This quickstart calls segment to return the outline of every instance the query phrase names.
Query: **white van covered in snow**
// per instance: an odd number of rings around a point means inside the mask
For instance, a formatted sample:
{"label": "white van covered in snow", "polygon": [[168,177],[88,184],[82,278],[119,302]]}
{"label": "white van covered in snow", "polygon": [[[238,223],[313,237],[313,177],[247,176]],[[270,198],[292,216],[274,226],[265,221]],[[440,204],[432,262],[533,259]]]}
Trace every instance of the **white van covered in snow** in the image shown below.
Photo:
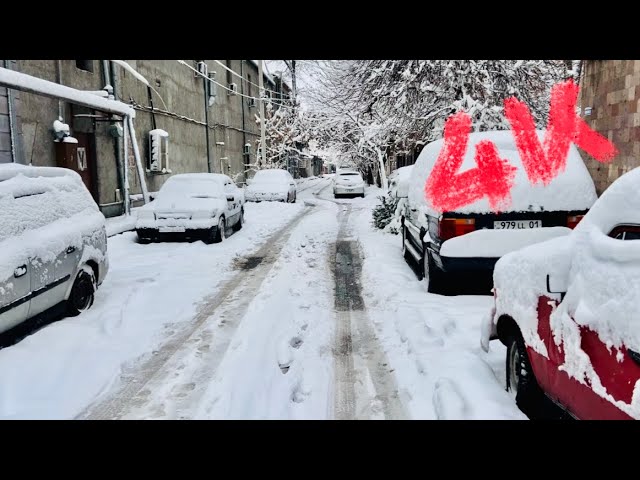
{"label": "white van covered in snow", "polygon": [[[569,233],[598,198],[592,179],[576,147],[571,144],[565,169],[547,185],[531,185],[525,172],[511,131],[492,131],[471,133],[460,172],[451,172],[452,176],[475,167],[475,145],[483,140],[491,140],[496,146],[500,156],[517,169],[511,194],[511,205],[507,210],[499,213],[491,209],[487,197],[452,211],[441,211],[431,205],[425,195],[425,185],[445,141],[441,139],[425,146],[412,170],[407,204],[401,217],[403,254],[408,261],[417,262],[430,292],[444,292],[448,273],[459,271],[492,271],[496,262],[502,255],[525,246]],[[544,131],[537,131],[539,138],[543,139]]]}
{"label": "white van covered in snow", "polygon": [[104,279],[108,269],[107,246],[105,219],[77,173],[68,169],[49,167],[35,167],[12,164],[0,165],[0,334],[32,317],[59,305],[65,306],[69,315],[76,315],[92,306],[95,291]]}

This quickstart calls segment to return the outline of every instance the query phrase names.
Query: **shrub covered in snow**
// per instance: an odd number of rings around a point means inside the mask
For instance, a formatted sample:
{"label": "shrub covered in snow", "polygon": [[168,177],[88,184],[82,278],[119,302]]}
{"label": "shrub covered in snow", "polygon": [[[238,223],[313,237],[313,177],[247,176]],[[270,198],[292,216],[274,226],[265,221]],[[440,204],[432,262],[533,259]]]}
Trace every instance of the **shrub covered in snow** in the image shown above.
{"label": "shrub covered in snow", "polygon": [[395,224],[391,226],[391,224],[396,218],[396,212],[399,199],[385,196],[379,196],[380,201],[382,202],[373,209],[373,223],[376,228],[381,229],[385,229],[390,225],[390,229],[386,230],[394,234],[397,234],[399,230]]}

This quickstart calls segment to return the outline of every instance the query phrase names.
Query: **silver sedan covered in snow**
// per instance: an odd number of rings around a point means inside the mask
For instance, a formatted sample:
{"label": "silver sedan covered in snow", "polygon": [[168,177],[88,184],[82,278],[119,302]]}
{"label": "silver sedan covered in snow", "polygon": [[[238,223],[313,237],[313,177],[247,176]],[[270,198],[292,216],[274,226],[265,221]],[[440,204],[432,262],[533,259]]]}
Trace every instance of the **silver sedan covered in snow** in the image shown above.
{"label": "silver sedan covered in snow", "polygon": [[139,209],[136,230],[141,243],[146,243],[152,240],[176,236],[193,239],[197,238],[209,243],[224,241],[228,227],[240,230],[244,221],[244,194],[227,175],[203,173],[175,175],[168,179],[158,193],[155,200]]}
{"label": "silver sedan covered in snow", "polygon": [[297,194],[297,189],[295,181],[292,176],[288,171],[280,169],[267,169],[258,171],[250,181],[249,185],[245,188],[245,196],[247,201],[259,202],[262,201],[278,201],[295,203]]}

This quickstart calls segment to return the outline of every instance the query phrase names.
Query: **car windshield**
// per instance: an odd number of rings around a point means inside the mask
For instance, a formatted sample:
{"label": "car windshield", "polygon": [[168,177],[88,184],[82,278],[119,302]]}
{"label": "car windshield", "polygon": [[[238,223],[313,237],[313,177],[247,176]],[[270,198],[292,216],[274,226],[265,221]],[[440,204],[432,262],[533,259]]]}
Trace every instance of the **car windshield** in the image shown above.
{"label": "car windshield", "polygon": [[288,182],[289,180],[288,176],[286,171],[282,170],[263,170],[258,172],[257,172],[253,178],[253,183],[275,183],[279,184]]}
{"label": "car windshield", "polygon": [[170,179],[163,185],[158,193],[157,198],[161,198],[169,196],[178,196],[196,198],[224,198],[225,194],[222,183],[215,181],[187,179]]}

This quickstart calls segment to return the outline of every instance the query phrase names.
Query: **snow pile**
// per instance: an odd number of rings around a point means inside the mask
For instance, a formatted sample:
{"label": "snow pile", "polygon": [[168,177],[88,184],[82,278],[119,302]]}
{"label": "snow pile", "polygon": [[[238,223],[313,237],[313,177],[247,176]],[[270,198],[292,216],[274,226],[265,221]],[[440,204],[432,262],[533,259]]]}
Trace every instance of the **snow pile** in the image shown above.
{"label": "snow pile", "polygon": [[[69,246],[82,247],[84,237],[93,235],[104,227],[105,219],[77,174],[70,174],[62,169],[41,169],[30,167],[19,169],[11,167],[7,170],[3,165],[0,169],[0,178],[9,178],[0,182],[0,283],[11,277],[16,267],[37,258],[45,262],[52,261]],[[51,176],[44,177],[34,176],[42,172]],[[11,171],[15,174],[9,179]],[[53,176],[57,170],[59,176]]]}
{"label": "snow pile", "polygon": [[[505,348],[500,344],[487,354],[478,347],[480,320],[491,304],[492,298],[485,296],[469,296],[447,297],[427,293],[423,282],[418,280],[401,255],[401,238],[374,230],[370,223],[370,208],[375,204],[376,194],[369,194],[361,203],[366,203],[368,207],[352,215],[352,223],[363,250],[362,291],[369,319],[373,323],[390,363],[389,367],[396,379],[400,397],[413,419],[526,419],[504,389],[504,368]],[[377,188],[369,187],[375,193]]]}
{"label": "snow pile", "polygon": [[496,230],[488,229],[478,230],[443,242],[440,253],[444,257],[483,257],[496,258],[529,245],[570,234],[572,230],[566,227],[546,227],[538,228],[517,230],[503,229]]}
{"label": "snow pile", "polygon": [[[543,210],[547,211],[566,210],[582,210],[590,208],[597,198],[593,181],[575,145],[571,145],[567,160],[566,169],[555,178],[546,186],[539,184],[534,186],[530,184],[518,153],[511,131],[494,131],[490,132],[478,132],[470,134],[466,153],[459,172],[451,172],[451,176],[476,167],[474,157],[476,144],[482,140],[490,140],[497,146],[500,157],[505,159],[517,169],[511,194],[511,204],[507,211],[517,211]],[[440,213],[429,204],[424,191],[426,181],[445,142],[441,139],[427,145],[420,154],[413,170],[409,188],[409,200],[412,205],[424,206],[426,213],[436,216]],[[480,200],[455,210],[464,213],[486,213],[492,211],[489,206],[488,199],[485,197]],[[538,138],[543,139],[544,131],[538,130]]]}
{"label": "snow pile", "polygon": [[149,130],[149,135],[152,136],[165,137],[169,137],[169,133],[164,130],[160,129],[155,129],[150,131]]}
{"label": "snow pile", "polygon": [[[117,385],[123,369],[143,355],[150,356],[152,350],[165,343],[175,329],[188,328],[198,308],[198,302],[206,295],[215,294],[232,274],[234,252],[251,255],[278,229],[304,208],[298,204],[263,204],[246,205],[246,222],[243,228],[220,244],[212,246],[201,243],[166,243],[143,245],[137,243],[135,233],[129,232],[108,239],[110,266],[109,273],[97,294],[92,308],[78,317],[64,319],[38,331],[14,346],[0,350],[0,418],[43,419],[67,419],[75,417],[94,399]],[[194,274],[195,270],[210,274]]]}
{"label": "snow pile", "polygon": [[109,237],[128,231],[134,230],[135,228],[137,217],[137,215],[133,209],[131,215],[123,215],[116,217],[106,218],[106,230]]}

